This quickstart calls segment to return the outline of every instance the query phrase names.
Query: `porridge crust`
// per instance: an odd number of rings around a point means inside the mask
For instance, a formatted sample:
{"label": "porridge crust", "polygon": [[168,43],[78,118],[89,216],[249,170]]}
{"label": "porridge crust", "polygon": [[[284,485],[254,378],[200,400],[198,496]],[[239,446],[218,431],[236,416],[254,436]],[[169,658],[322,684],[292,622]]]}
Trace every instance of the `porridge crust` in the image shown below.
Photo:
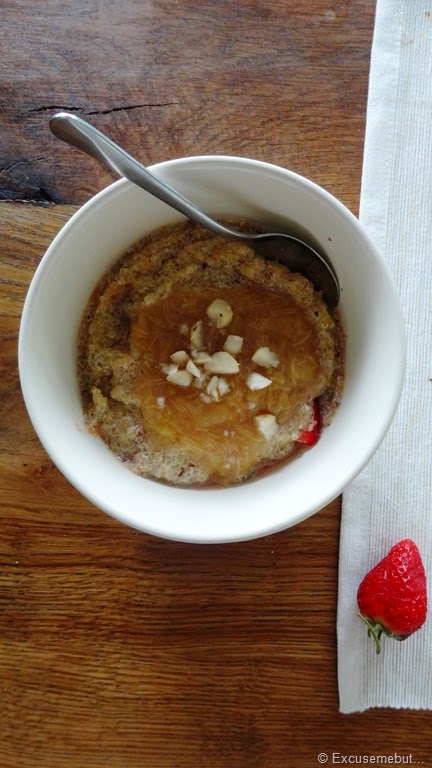
{"label": "porridge crust", "polygon": [[[284,460],[297,449],[296,439],[302,430],[309,428],[313,414],[312,402],[319,397],[323,424],[329,423],[341,397],[343,386],[343,333],[337,311],[330,313],[307,279],[275,263],[261,259],[245,244],[216,236],[190,222],[159,229],[134,245],[103,278],[93,293],[84,316],[79,338],[78,376],[88,428],[100,436],[114,453],[136,473],[176,485],[227,484],[243,481],[268,466]],[[291,313],[278,331],[276,320],[262,335],[276,346],[283,335],[295,337],[297,322],[309,331],[303,359],[297,355],[295,366],[305,366],[307,386],[291,387],[294,393],[287,402],[284,362],[272,371],[272,394],[249,394],[245,388],[245,378],[230,376],[229,383],[231,390],[219,404],[211,403],[206,412],[200,392],[181,392],[180,388],[166,382],[160,370],[181,342],[179,327],[189,305],[197,312],[206,297],[230,297],[234,314],[232,326],[216,333],[200,309],[212,349],[230,333],[240,333],[250,351],[259,344],[259,322],[255,330],[251,302],[260,310],[265,294],[273,301],[281,320],[285,321],[285,309]],[[285,411],[278,410],[279,430],[269,441],[252,431],[252,417],[270,403],[276,411],[280,401],[285,403]],[[219,420],[220,436],[202,423],[193,436],[180,429],[180,397],[188,412],[212,423]],[[165,324],[171,322],[178,337],[172,344]],[[212,464],[204,457],[213,451],[221,456]],[[241,370],[247,372],[249,357],[241,357]],[[226,456],[226,473],[221,467],[222,455]],[[207,431],[210,445],[201,446]],[[243,316],[246,327],[235,329]],[[244,399],[244,413],[240,413],[241,395]],[[198,316],[188,318],[189,327]],[[258,371],[270,376],[268,369]],[[177,306],[184,308],[176,315]]]}

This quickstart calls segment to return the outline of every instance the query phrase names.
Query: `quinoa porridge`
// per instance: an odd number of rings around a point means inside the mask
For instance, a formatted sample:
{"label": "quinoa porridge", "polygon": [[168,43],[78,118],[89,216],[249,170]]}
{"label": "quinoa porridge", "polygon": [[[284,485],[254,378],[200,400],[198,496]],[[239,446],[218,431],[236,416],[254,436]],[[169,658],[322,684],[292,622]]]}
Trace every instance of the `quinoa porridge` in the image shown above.
{"label": "quinoa porridge", "polygon": [[307,279],[275,263],[262,260],[246,245],[216,236],[188,221],[160,229],[133,246],[97,286],[88,305],[80,332],[78,364],[79,380],[87,427],[102,438],[111,450],[137,474],[177,485],[227,485],[241,482],[287,459],[297,450],[316,441],[321,424],[327,426],[340,399],[343,386],[343,335],[337,311],[330,312]]}

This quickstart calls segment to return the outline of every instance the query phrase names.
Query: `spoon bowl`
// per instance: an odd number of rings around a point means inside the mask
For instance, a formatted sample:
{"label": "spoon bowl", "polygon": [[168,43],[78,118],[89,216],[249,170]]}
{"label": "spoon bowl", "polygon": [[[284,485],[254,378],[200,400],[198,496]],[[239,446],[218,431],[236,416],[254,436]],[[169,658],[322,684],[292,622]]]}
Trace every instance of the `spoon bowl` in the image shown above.
{"label": "spoon bowl", "polygon": [[321,292],[324,301],[331,310],[339,303],[340,291],[338,278],[328,260],[316,250],[298,238],[290,234],[276,233],[245,234],[227,227],[210,217],[189,200],[157,177],[100,131],[76,115],[61,111],[50,119],[50,129],[56,137],[77,148],[99,161],[109,170],[129,180],[207,229],[230,239],[240,240],[250,245],[257,254],[266,259],[279,262],[292,271],[301,273],[311,281],[317,291]]}

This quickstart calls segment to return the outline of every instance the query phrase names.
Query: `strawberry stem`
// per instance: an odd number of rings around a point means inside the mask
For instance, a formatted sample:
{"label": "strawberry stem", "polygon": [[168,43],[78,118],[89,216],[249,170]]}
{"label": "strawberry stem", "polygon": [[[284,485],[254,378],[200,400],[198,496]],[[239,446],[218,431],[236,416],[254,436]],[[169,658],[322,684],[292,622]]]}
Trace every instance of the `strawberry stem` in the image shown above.
{"label": "strawberry stem", "polygon": [[366,625],[368,629],[368,637],[372,636],[375,642],[376,648],[376,653],[379,654],[381,649],[380,639],[383,631],[382,627],[376,624],[366,617],[360,614],[358,614],[361,619]]}

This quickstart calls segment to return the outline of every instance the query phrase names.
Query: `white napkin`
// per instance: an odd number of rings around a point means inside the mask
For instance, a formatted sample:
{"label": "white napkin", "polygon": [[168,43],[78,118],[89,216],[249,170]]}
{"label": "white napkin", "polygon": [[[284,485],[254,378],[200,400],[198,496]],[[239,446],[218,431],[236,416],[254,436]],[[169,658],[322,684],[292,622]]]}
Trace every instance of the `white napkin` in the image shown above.
{"label": "white napkin", "polygon": [[414,635],[401,643],[383,636],[381,655],[377,655],[374,645],[357,613],[356,595],[358,586],[366,572],[381,559],[398,540],[409,537],[416,542],[420,550],[428,578],[432,613],[432,3],[428,0],[378,0],[372,49],[360,213],[360,219],[389,263],[399,290],[407,324],[408,366],[404,392],[394,421],[381,447],[362,473],[343,494],[340,546],[338,613],[338,675],[341,712],[346,713],[377,707],[432,709],[432,641],[430,620]]}

